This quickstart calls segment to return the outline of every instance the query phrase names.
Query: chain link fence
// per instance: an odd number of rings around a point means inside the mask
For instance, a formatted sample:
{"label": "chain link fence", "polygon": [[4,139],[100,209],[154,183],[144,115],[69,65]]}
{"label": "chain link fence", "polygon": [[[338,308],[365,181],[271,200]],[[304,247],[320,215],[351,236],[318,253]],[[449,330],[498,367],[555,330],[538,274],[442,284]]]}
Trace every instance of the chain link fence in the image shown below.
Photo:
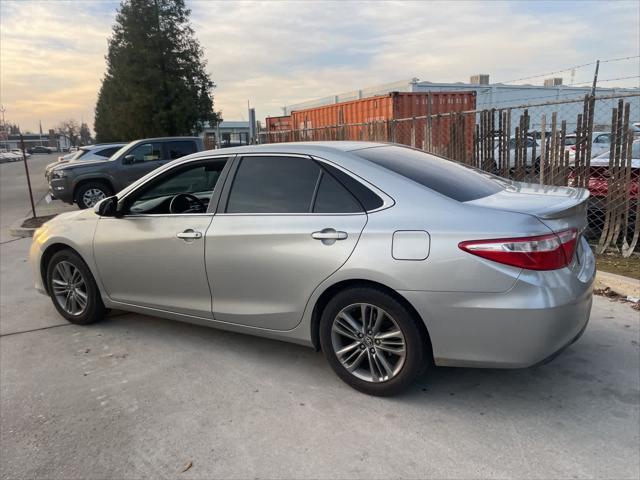
{"label": "chain link fence", "polygon": [[416,148],[516,181],[532,183],[559,188],[566,186],[588,188],[591,193],[588,210],[588,227],[585,234],[597,252],[616,251],[627,257],[640,250],[640,203],[638,199],[640,187],[640,93],[605,96],[588,96],[573,100],[554,101],[482,110],[475,110],[401,119],[383,120],[296,130],[261,132],[258,137],[261,143],[301,141],[352,140],[398,143]]}

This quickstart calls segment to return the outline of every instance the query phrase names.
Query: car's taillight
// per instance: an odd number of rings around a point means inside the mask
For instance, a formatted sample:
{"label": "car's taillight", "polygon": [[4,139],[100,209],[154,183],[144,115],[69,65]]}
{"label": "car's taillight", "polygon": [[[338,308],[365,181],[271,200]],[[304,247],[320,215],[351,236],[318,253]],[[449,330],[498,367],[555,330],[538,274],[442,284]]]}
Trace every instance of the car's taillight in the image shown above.
{"label": "car's taillight", "polygon": [[572,151],[576,151],[576,149],[575,145],[571,145],[573,146],[570,146],[570,150]]}
{"label": "car's taillight", "polygon": [[459,248],[474,255],[504,264],[531,270],[553,270],[562,268],[570,264],[576,248],[578,233],[576,229],[569,229],[556,234],[528,237],[465,241],[459,243]]}

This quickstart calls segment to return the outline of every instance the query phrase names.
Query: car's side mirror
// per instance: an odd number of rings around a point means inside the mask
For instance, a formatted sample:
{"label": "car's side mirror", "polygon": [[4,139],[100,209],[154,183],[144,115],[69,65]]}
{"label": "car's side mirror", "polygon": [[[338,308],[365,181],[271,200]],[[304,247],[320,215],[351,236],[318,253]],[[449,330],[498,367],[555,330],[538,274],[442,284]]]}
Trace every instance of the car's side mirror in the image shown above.
{"label": "car's side mirror", "polygon": [[122,163],[126,165],[135,163],[135,156],[131,154],[124,156]]}
{"label": "car's side mirror", "polygon": [[117,216],[118,202],[117,196],[112,196],[106,198],[102,200],[94,206],[94,210],[99,216],[112,217]]}

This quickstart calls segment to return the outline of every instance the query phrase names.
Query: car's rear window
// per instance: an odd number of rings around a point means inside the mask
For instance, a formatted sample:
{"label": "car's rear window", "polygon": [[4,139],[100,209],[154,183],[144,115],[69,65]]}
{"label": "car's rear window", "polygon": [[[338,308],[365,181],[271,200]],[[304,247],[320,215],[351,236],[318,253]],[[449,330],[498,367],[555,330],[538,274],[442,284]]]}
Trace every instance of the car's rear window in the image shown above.
{"label": "car's rear window", "polygon": [[441,194],[461,202],[469,201],[495,194],[504,188],[500,183],[489,176],[458,163],[451,161],[410,148],[395,146],[382,146],[353,151],[350,152],[401,175]]}

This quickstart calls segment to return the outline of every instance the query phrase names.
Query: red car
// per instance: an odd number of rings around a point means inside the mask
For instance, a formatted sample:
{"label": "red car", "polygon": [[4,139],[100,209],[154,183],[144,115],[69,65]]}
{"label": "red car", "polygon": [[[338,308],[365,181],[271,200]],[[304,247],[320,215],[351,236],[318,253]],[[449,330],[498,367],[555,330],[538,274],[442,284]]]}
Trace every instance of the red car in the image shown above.
{"label": "red car", "polygon": [[[605,152],[591,160],[590,176],[588,188],[593,198],[603,199],[607,197],[609,180],[609,152]],[[631,175],[632,181],[630,187],[630,199],[638,200],[638,178],[640,175],[640,140],[634,140],[632,147],[632,167]],[[573,186],[575,174],[573,171],[570,175],[569,184]]]}

